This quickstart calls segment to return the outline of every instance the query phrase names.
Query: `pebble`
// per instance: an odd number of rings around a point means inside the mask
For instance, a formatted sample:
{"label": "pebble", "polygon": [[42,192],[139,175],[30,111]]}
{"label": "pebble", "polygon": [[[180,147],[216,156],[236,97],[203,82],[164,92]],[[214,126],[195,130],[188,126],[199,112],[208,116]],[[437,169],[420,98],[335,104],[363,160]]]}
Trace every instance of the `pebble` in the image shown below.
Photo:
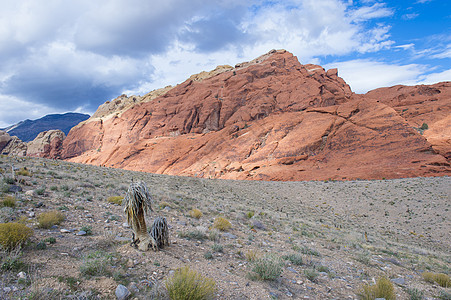
{"label": "pebble", "polygon": [[33,196],[34,194],[34,190],[29,190],[25,192],[25,195],[29,196]]}
{"label": "pebble", "polygon": [[35,211],[34,213],[33,211],[29,213],[29,217],[33,218],[34,216],[35,218]]}
{"label": "pebble", "polygon": [[34,205],[36,206],[34,207],[39,208],[44,206],[44,203],[42,202],[40,202]]}
{"label": "pebble", "polygon": [[287,267],[287,271],[288,270],[294,273],[298,273],[296,270],[291,267]]}
{"label": "pebble", "polygon": [[27,278],[27,274],[26,273],[22,271],[23,272],[20,272],[16,275],[20,278],[18,279],[26,279]]}
{"label": "pebble", "polygon": [[22,192],[22,188],[19,186],[15,185],[11,185],[9,188],[9,192],[13,193]]}
{"label": "pebble", "polygon": [[130,292],[124,285],[120,284],[119,284],[116,289],[115,294],[118,300],[124,300],[128,298],[131,294]]}
{"label": "pebble", "polygon": [[85,231],[81,230],[75,234],[78,236],[84,236],[88,233]]}
{"label": "pebble", "polygon": [[3,290],[5,293],[9,293],[13,290],[9,287],[4,287]]}
{"label": "pebble", "polygon": [[130,228],[129,224],[125,222],[121,225],[125,228]]}
{"label": "pebble", "polygon": [[266,230],[266,228],[260,221],[256,220],[254,220],[253,223],[253,227],[260,230]]}
{"label": "pebble", "polygon": [[63,233],[68,233],[72,232],[72,230],[66,229],[60,229],[60,232]]}

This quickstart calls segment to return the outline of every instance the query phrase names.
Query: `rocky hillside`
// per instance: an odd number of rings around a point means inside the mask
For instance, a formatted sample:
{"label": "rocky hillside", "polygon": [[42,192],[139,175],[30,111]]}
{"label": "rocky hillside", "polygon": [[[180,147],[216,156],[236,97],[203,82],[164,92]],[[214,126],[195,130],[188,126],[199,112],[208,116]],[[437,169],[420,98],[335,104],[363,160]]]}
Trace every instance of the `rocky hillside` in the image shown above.
{"label": "rocky hillside", "polygon": [[72,127],[89,118],[90,116],[86,114],[74,113],[66,113],[64,114],[50,114],[36,120],[28,120],[22,121],[16,124],[2,130],[7,132],[11,136],[17,136],[20,140],[24,142],[28,142],[34,140],[41,132],[51,130],[61,130],[66,136]]}
{"label": "rocky hillside", "polygon": [[451,82],[446,82],[428,86],[381,88],[362,95],[354,94],[335,69],[326,71],[319,65],[301,65],[295,56],[283,50],[274,50],[252,61],[232,66],[220,66],[216,70],[195,75],[179,85],[155,91],[142,97],[124,95],[101,106],[93,117],[72,129],[63,145],[63,158],[77,162],[165,174],[231,179],[279,180],[370,179],[449,175],[450,131]]}

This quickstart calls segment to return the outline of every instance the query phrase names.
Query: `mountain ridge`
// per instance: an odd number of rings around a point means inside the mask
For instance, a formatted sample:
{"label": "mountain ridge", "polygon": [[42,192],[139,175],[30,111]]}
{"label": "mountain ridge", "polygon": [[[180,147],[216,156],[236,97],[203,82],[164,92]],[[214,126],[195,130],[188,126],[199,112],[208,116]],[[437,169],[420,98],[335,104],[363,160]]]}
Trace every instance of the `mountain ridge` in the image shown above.
{"label": "mountain ridge", "polygon": [[[106,104],[110,107],[120,107],[123,102],[130,103],[120,111],[109,110],[107,115],[85,121],[74,128],[64,140],[62,158],[72,161],[163,174],[230,179],[273,180],[323,180],[328,179],[347,180],[359,178],[370,179],[449,175],[449,134],[442,137],[435,135],[434,145],[427,139],[428,135],[412,125],[418,123],[422,115],[427,116],[430,133],[437,129],[435,124],[443,123],[441,128],[445,128],[449,121],[446,117],[450,109],[451,82],[425,86],[381,88],[363,95],[353,93],[336,69],[325,71],[320,65],[301,65],[296,57],[284,50],[273,50],[250,62],[225,67],[194,75],[182,83],[153,93],[149,98],[123,95]],[[421,112],[421,103],[428,103],[428,111]],[[403,109],[402,100],[409,108]]]}

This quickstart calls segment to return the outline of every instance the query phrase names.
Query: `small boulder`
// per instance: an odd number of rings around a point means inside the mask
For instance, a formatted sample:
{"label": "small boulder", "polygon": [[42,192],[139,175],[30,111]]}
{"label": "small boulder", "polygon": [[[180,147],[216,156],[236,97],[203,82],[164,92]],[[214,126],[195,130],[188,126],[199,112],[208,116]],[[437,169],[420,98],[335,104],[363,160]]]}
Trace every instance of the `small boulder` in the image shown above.
{"label": "small boulder", "polygon": [[128,298],[131,294],[130,292],[124,285],[120,284],[119,284],[116,289],[115,294],[118,300],[123,300],[128,299]]}

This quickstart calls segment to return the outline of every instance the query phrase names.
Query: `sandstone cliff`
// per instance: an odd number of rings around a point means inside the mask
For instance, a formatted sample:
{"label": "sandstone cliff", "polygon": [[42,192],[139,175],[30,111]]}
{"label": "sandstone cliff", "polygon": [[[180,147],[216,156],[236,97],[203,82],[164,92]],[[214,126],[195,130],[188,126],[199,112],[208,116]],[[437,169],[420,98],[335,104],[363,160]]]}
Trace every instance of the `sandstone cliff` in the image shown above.
{"label": "sandstone cliff", "polygon": [[[90,119],[72,129],[64,141],[62,157],[71,161],[165,174],[232,179],[279,180],[370,179],[449,175],[449,125],[451,87],[449,82],[430,86],[406,87],[401,86],[376,90],[364,95],[353,94],[348,85],[339,77],[336,68],[326,71],[318,65],[301,65],[291,53],[282,50],[270,52],[250,62],[238,64],[234,67],[222,66],[211,72],[203,72],[174,87],[168,87],[142,97],[121,97],[103,105]],[[426,122],[430,129],[418,129]]]}

